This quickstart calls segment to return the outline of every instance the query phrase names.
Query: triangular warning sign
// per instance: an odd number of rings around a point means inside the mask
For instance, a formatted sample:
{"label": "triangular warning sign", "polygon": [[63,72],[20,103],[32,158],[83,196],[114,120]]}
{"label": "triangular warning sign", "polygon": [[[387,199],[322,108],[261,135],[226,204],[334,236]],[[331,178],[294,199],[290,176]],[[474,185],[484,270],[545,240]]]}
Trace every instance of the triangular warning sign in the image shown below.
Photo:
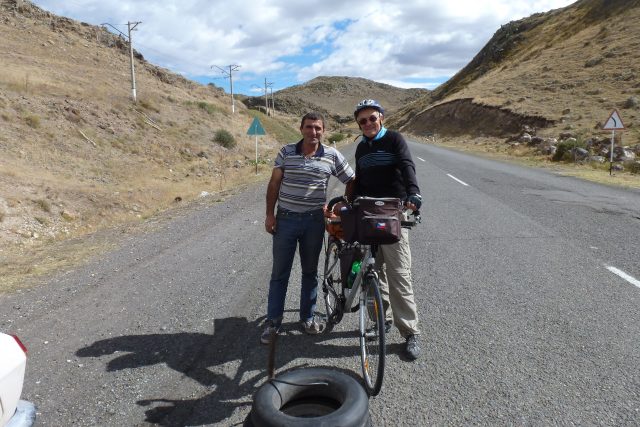
{"label": "triangular warning sign", "polygon": [[266,133],[262,125],[257,117],[254,119],[247,132],[247,135],[266,135]]}
{"label": "triangular warning sign", "polygon": [[602,129],[605,130],[620,130],[625,128],[617,110],[613,110],[613,111],[606,122]]}

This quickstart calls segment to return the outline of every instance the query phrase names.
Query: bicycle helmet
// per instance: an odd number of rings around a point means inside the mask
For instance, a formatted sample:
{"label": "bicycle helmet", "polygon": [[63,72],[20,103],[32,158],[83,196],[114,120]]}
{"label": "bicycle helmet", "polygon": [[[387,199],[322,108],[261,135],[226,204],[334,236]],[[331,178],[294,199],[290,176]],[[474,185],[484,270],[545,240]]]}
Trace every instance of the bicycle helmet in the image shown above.
{"label": "bicycle helmet", "polygon": [[367,108],[371,108],[375,109],[380,112],[380,114],[384,115],[384,110],[382,106],[376,100],[372,99],[364,99],[358,103],[354,112],[354,117],[357,117],[358,112],[363,109]]}

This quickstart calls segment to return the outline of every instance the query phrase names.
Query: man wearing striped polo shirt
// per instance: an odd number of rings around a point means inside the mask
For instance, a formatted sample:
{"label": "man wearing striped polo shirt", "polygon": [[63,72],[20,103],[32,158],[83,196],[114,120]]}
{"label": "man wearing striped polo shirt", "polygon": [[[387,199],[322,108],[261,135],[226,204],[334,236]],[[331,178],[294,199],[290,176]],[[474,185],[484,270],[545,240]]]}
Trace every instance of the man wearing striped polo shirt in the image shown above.
{"label": "man wearing striped polo shirt", "polygon": [[319,257],[322,247],[324,232],[324,220],[323,209],[326,203],[326,196],[329,178],[332,174],[347,186],[345,194],[350,195],[353,190],[354,173],[342,154],[334,148],[322,144],[321,140],[325,129],[324,117],[318,113],[312,112],[306,114],[302,119],[300,129],[303,138],[297,143],[285,145],[278,153],[270,181],[267,188],[265,230],[273,235],[273,261],[271,278],[269,286],[267,318],[266,326],[261,338],[262,344],[269,344],[272,334],[279,332],[283,316],[287,287],[296,250],[298,247],[302,272],[299,315],[302,328],[307,334],[316,334],[323,331],[323,327],[314,316],[316,304],[318,281],[317,274]]}

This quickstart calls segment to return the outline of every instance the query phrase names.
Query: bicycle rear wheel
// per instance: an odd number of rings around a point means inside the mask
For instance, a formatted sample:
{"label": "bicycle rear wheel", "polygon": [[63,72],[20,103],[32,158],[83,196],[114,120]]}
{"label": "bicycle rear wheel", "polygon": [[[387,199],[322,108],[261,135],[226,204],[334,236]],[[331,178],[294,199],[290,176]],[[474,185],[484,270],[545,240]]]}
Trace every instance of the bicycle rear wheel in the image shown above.
{"label": "bicycle rear wheel", "polygon": [[372,274],[368,274],[364,279],[364,284],[361,289],[359,317],[360,317],[360,339],[362,370],[364,379],[365,387],[369,395],[374,396],[380,392],[384,375],[385,353],[384,310],[377,277]]}
{"label": "bicycle rear wheel", "polygon": [[330,332],[336,324],[340,322],[343,315],[343,311],[341,305],[341,288],[342,284],[339,255],[340,247],[339,242],[330,238],[325,255],[324,277],[323,284],[323,289],[327,320],[326,327],[326,332]]}

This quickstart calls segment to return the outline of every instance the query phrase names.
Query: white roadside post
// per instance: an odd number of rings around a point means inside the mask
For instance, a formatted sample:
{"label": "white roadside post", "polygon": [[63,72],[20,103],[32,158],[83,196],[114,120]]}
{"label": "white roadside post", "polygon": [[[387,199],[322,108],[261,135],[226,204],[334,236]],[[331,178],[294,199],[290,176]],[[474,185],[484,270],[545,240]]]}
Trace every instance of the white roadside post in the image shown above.
{"label": "white roadside post", "polygon": [[611,113],[609,117],[602,128],[604,130],[611,130],[612,132],[611,140],[610,159],[610,177],[612,174],[613,156],[614,148],[615,134],[615,130],[624,130],[625,128],[621,118],[617,110],[615,108]]}

